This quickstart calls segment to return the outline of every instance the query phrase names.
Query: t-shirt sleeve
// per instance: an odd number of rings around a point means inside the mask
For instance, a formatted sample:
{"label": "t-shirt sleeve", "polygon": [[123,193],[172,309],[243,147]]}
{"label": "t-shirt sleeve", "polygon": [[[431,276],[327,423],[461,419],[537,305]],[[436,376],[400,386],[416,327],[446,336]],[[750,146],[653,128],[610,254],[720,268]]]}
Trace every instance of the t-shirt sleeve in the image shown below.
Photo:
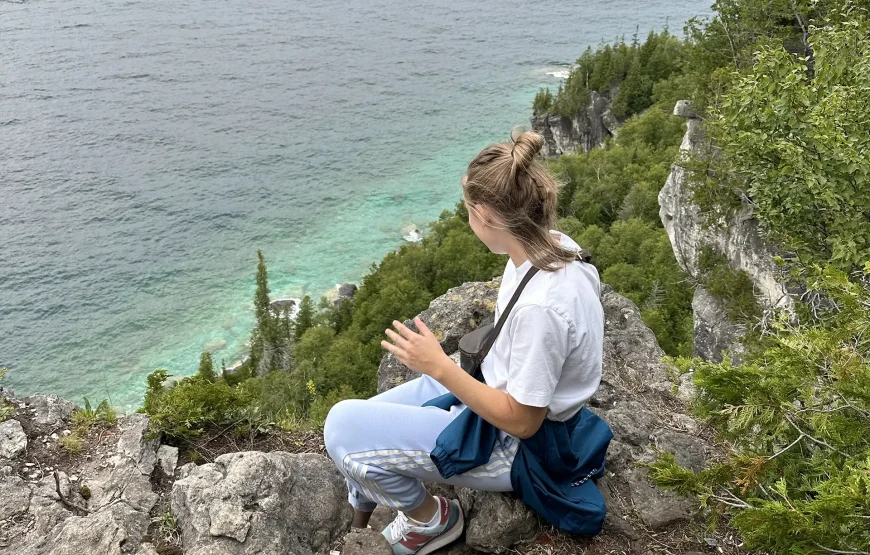
{"label": "t-shirt sleeve", "polygon": [[510,326],[511,343],[507,387],[507,392],[519,403],[530,406],[545,407],[549,405],[562,372],[562,368],[568,356],[569,326],[568,321],[550,307],[539,305],[527,305],[517,309]]}

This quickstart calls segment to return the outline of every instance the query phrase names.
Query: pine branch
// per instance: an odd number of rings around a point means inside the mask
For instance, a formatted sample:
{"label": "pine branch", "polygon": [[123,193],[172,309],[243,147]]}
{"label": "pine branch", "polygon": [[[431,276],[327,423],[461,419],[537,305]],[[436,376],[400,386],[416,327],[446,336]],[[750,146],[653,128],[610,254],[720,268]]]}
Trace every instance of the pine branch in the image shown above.
{"label": "pine branch", "polygon": [[836,554],[853,555],[870,555],[870,552],[864,551],[859,551],[851,550],[853,551],[845,550],[838,550],[825,547],[814,541],[812,542],[821,549],[827,552]]}
{"label": "pine branch", "polygon": [[805,437],[807,437],[805,433],[801,433],[794,441],[784,448],[767,458],[768,462],[787,451],[792,447],[799,442]]}
{"label": "pine branch", "polygon": [[840,450],[835,448],[829,444],[810,435],[805,432],[791,419],[790,415],[786,414],[785,419],[791,426],[803,436],[817,444],[826,447],[831,450],[836,452],[841,455],[845,457],[849,457],[849,455]]}

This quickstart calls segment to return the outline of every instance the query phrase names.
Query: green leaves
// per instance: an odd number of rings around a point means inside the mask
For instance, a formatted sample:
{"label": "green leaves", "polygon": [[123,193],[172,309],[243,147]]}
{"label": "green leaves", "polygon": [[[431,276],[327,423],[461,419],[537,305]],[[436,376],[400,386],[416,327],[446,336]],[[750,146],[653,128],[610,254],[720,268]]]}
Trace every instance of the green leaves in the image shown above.
{"label": "green leaves", "polygon": [[765,225],[772,237],[784,246],[819,262],[829,262],[842,269],[854,269],[870,258],[870,202],[870,136],[867,132],[870,101],[870,28],[863,12],[856,11],[845,24],[815,28],[808,41],[814,52],[812,70],[807,57],[794,55],[779,46],[764,46],[756,53],[754,66],[745,73],[736,74],[732,87],[712,113],[709,128],[730,169],[749,183],[747,194],[754,206],[754,213]]}

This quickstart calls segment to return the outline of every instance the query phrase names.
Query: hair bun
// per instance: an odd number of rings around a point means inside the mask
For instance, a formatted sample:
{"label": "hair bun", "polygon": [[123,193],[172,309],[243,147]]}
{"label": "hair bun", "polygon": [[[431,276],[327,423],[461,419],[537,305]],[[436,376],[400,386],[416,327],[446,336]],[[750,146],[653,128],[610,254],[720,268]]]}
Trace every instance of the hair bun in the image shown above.
{"label": "hair bun", "polygon": [[511,152],[515,170],[527,170],[534,160],[536,155],[540,152],[545,143],[543,136],[537,132],[529,131],[521,132],[515,138],[516,128],[511,133],[511,138],[514,143]]}

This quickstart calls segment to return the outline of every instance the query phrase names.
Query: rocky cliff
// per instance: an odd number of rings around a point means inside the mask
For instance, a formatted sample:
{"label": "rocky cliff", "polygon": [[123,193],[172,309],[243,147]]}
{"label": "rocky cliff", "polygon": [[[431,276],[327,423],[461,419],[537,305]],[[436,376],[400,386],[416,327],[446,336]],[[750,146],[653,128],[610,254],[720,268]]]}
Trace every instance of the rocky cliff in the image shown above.
{"label": "rocky cliff", "polygon": [[[741,208],[731,215],[711,221],[692,200],[690,176],[683,163],[695,155],[701,155],[704,147],[704,131],[702,122],[688,101],[678,101],[673,114],[686,118],[687,128],[681,146],[681,159],[676,161],[666,182],[659,194],[660,217],[669,237],[677,261],[684,271],[696,281],[700,280],[699,255],[703,247],[710,247],[723,254],[731,268],[744,271],[751,280],[754,287],[756,299],[762,309],[793,309],[794,302],[788,290],[780,281],[781,271],[772,263],[777,250],[765,240],[758,221],[753,215],[751,204],[744,199]],[[693,300],[695,336],[695,354],[709,360],[720,361],[722,353],[727,350],[739,357],[743,349],[739,338],[745,330],[728,320],[721,301],[713,296],[702,286],[697,285]]]}
{"label": "rocky cliff", "polygon": [[[84,451],[73,456],[59,447],[75,406],[55,397],[37,396],[19,399],[6,395],[15,412],[0,427],[0,551],[25,555],[98,554],[217,554],[390,554],[376,533],[345,536],[351,516],[341,475],[324,454],[250,451],[225,453],[204,464],[189,463],[177,468],[178,450],[148,436],[148,417],[138,414],[123,417],[117,425],[86,436]],[[666,536],[671,547],[685,553],[693,544],[681,530],[693,517],[693,503],[651,486],[637,462],[650,461],[655,448],[674,452],[680,462],[699,469],[713,453],[713,444],[674,393],[688,395],[688,386],[679,383],[660,361],[663,354],[633,303],[604,286],[602,300],[607,316],[603,384],[589,406],[607,420],[616,435],[609,450],[607,474],[598,483],[607,500],[609,511],[604,532],[594,539],[569,538],[540,523],[537,516],[510,495],[440,487],[440,491],[460,499],[467,516],[465,540],[447,550],[449,554],[516,553],[642,552]],[[464,284],[435,300],[421,316],[439,336],[446,352],[455,352],[461,335],[492,319],[499,281]],[[381,391],[415,376],[390,356],[385,357],[378,372]],[[372,524],[379,529],[392,517],[387,509],[379,509]]]}
{"label": "rocky cliff", "polygon": [[616,97],[618,87],[602,95],[595,91],[591,91],[589,103],[585,109],[571,118],[554,114],[546,114],[532,118],[532,128],[542,134],[546,142],[546,154],[551,157],[580,152],[585,152],[602,146],[608,137],[614,136],[621,123],[613,114],[611,108],[612,99]]}

